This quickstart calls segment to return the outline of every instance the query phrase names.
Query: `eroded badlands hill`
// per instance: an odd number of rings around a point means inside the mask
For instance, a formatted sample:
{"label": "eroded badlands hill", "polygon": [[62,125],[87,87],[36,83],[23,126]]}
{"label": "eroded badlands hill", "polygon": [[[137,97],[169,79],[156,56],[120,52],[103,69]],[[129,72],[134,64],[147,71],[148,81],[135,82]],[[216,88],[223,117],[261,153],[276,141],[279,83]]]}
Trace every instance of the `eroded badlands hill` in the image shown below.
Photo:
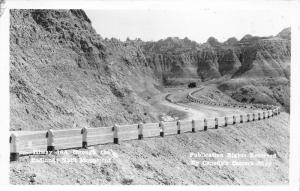
{"label": "eroded badlands hill", "polygon": [[277,36],[263,37],[259,37],[246,35],[239,41],[235,38],[231,38],[223,43],[218,42],[216,38],[210,37],[205,44],[199,44],[188,39],[170,38],[156,42],[149,42],[141,43],[149,64],[153,66],[155,73],[163,76],[165,85],[177,85],[185,81],[199,81],[198,79],[205,81],[213,79],[217,79],[219,88],[233,98],[240,102],[269,104],[280,105],[289,112],[290,78],[290,44],[291,36],[290,27],[281,31]]}
{"label": "eroded badlands hill", "polygon": [[[241,76],[250,78],[255,77],[284,77],[289,78],[290,48],[290,29],[285,29],[275,37],[254,37],[250,35],[246,35],[239,41],[233,37],[221,44],[216,38],[210,37],[205,44],[199,44],[186,38],[185,39],[173,38],[169,38],[155,42],[149,42],[141,43],[148,61],[150,63],[159,71],[170,77],[181,75],[183,77],[191,75],[206,80],[222,76],[239,77]],[[177,71],[177,75],[174,75],[174,71]]]}
{"label": "eroded badlands hill", "polygon": [[[220,80],[219,88],[237,101],[279,104],[289,107],[289,72],[290,50],[290,30],[286,29],[275,37],[254,37],[247,35],[239,41],[232,37],[222,44],[212,37],[203,45],[188,39],[169,38],[155,42],[144,42],[140,40],[122,42],[116,39],[104,39],[93,29],[92,24],[83,10],[10,10],[10,102],[11,130],[24,130],[56,128],[71,128],[75,122],[81,126],[98,126],[110,125],[114,123],[126,124],[144,121],[159,121],[160,110],[147,102],[151,97],[160,93],[164,85],[185,84],[190,81],[195,81],[199,82],[214,79]],[[249,86],[256,91],[241,91]],[[264,95],[267,99],[256,99],[259,95]],[[239,83],[240,78],[244,80],[244,85]],[[266,77],[270,78],[270,83],[266,83]],[[251,80],[256,82],[250,84]]]}
{"label": "eroded badlands hill", "polygon": [[43,129],[51,127],[56,128],[71,128],[74,122],[80,125],[98,126],[116,123],[131,123],[146,120],[152,120],[156,117],[151,114],[151,107],[139,94],[147,93],[148,96],[159,92],[154,86],[159,85],[141,52],[137,46],[130,46],[113,39],[106,42],[96,33],[83,10],[11,10],[10,43],[10,87],[11,129]]}
{"label": "eroded badlands hill", "polygon": [[[289,30],[285,30],[274,37],[261,38],[248,35],[240,41],[234,38],[222,43],[211,37],[205,44],[199,44],[188,39],[169,38],[156,42],[130,41],[122,42],[116,39],[104,39],[96,33],[87,15],[81,10],[11,10],[10,43],[10,130],[32,130],[52,128],[71,128],[75,121],[80,126],[96,127],[120,123],[134,123],[142,121],[157,121],[160,109],[155,108],[155,96],[161,97],[164,90],[163,85],[173,85],[179,82],[198,81],[215,82],[205,93],[209,94],[221,90],[227,94],[216,98],[223,100],[233,98],[239,101],[280,104],[289,99],[289,76],[290,43]],[[119,145],[111,144],[88,147],[97,153],[90,158],[97,159],[102,158],[103,150],[114,151],[113,160],[105,164],[81,163],[32,163],[31,159],[37,157],[52,159],[64,157],[80,159],[78,154],[69,153],[63,154],[32,156],[22,156],[18,162],[11,162],[10,179],[11,184],[284,184],[288,182],[289,130],[289,115],[283,112],[281,115],[265,120],[214,129],[210,129],[206,132],[189,133],[162,138],[158,137],[123,142]],[[234,166],[195,166],[190,163],[190,152],[219,153],[255,153],[275,156],[270,167]],[[200,160],[217,161],[213,158],[204,158]],[[172,96],[185,98],[182,94]],[[264,159],[253,159],[255,163]],[[285,92],[287,97],[281,97]],[[273,95],[276,91],[278,98]],[[256,88],[254,92],[249,90]],[[264,97],[257,93],[263,93]]]}

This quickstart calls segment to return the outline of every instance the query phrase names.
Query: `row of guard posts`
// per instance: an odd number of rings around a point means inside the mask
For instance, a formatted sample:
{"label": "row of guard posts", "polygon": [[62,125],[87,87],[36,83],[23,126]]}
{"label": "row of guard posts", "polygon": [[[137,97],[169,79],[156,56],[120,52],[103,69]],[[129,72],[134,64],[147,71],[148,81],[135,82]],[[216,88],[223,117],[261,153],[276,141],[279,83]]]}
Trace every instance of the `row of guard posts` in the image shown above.
{"label": "row of guard posts", "polygon": [[[17,161],[19,157],[17,142],[18,137],[13,133],[12,133],[9,140],[10,144],[10,161]],[[47,139],[47,151],[55,151],[55,146],[54,141],[55,136],[53,131],[54,130],[50,129],[46,132],[45,138]],[[279,109],[280,108],[275,108],[277,109],[260,112],[258,112],[258,116],[257,120],[265,119],[266,117],[268,118],[280,114]],[[88,147],[88,143],[87,138],[88,130],[85,126],[81,129],[82,139],[82,148],[86,148]],[[119,129],[119,125],[115,125],[112,127],[113,135],[113,143],[115,144],[119,144],[119,138],[118,133]],[[143,123],[139,123],[141,124],[138,124],[138,134],[137,138],[140,140],[144,139],[143,138]],[[165,136],[165,127],[164,122],[161,121],[159,124],[160,134],[161,138]],[[208,126],[208,119],[204,117],[203,122],[203,130],[207,132]],[[181,134],[181,122],[179,119],[177,122],[177,134]],[[195,120],[191,120],[192,125],[191,132],[196,132],[196,127]],[[214,127],[218,130],[219,124],[219,118],[214,118],[215,123]],[[229,125],[228,122],[228,116],[225,116],[224,119],[225,123],[224,124],[225,127]],[[232,125],[236,124],[236,115],[232,115],[233,119]],[[244,123],[243,116],[243,115],[240,115],[240,123]],[[250,114],[247,114],[247,122],[250,122]],[[255,121],[255,113],[252,114],[253,118],[252,121]],[[262,113],[262,118],[261,116]]]}
{"label": "row of guard posts", "polygon": [[259,109],[270,110],[274,110],[278,108],[277,106],[269,105],[260,104],[256,104],[248,103],[250,104],[233,103],[217,103],[213,101],[205,101],[197,98],[192,95],[193,94],[197,92],[197,91],[193,92],[190,92],[187,96],[188,99],[193,102],[200,103],[206,105],[213,105],[224,106],[236,108],[244,108]]}

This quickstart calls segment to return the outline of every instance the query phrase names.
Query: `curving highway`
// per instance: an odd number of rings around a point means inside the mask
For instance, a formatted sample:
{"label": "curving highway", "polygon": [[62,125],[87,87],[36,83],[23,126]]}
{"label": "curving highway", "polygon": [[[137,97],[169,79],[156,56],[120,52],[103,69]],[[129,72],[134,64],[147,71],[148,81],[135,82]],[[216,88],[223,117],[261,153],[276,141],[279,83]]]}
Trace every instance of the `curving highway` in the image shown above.
{"label": "curving highway", "polygon": [[195,89],[188,89],[179,91],[178,89],[171,90],[167,93],[162,94],[154,96],[152,99],[153,99],[160,102],[160,104],[167,106],[186,113],[187,115],[188,116],[184,119],[187,120],[197,119],[204,118],[219,117],[227,115],[240,114],[245,114],[251,111],[252,112],[256,110],[244,108],[233,108],[218,106],[214,106],[196,103],[191,102],[185,103],[174,103],[169,97],[173,95],[173,96],[179,93],[188,95],[188,93],[200,90],[204,88],[202,87],[199,88]]}

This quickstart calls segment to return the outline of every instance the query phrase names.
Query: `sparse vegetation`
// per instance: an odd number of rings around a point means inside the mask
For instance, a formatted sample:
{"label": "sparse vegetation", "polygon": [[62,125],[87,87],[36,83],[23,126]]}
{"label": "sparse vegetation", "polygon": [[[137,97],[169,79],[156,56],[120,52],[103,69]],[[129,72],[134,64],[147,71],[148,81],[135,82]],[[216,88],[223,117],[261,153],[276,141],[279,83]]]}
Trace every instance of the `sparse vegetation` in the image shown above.
{"label": "sparse vegetation", "polygon": [[[249,102],[271,104],[280,104],[289,108],[290,29],[285,30],[276,37],[254,37],[248,34],[240,41],[232,39],[222,43],[211,37],[206,43],[200,44],[187,38],[181,39],[176,37],[152,42],[145,42],[140,39],[130,40],[123,42],[116,38],[104,39],[94,30],[89,19],[83,10],[10,9],[10,130],[38,130],[71,128],[76,118],[78,127],[100,127],[115,124],[130,124],[142,122],[157,122],[164,119],[173,120],[191,118],[197,119],[203,117],[202,109],[195,110],[193,103],[186,104],[187,86],[193,88],[200,84],[206,88],[196,96],[210,101],[223,102]],[[142,141],[135,140],[118,145],[107,144],[88,148],[97,151],[96,159],[102,149],[111,149],[119,155],[108,164],[84,164],[30,163],[31,156],[23,156],[19,162],[11,162],[11,184],[18,184],[190,184],[282,184],[288,182],[289,129],[288,113],[283,114],[267,122],[262,121],[233,126],[216,131],[189,133],[183,135],[150,138]],[[191,152],[260,152],[265,150],[269,154],[275,153],[281,155],[281,161],[275,160],[276,168],[244,167],[238,168],[226,167],[221,169],[209,166],[205,167],[189,165]],[[174,96],[169,96],[167,101],[164,96],[169,91],[166,86],[175,87]],[[205,108],[210,113],[225,113],[224,109],[219,109]],[[248,45],[238,46],[239,42],[246,41]],[[269,65],[268,62],[277,63],[280,67]],[[59,157],[56,155],[47,155],[46,157]],[[75,157],[72,153],[66,157]],[[257,179],[257,174],[263,175]],[[180,91],[179,86],[185,91]],[[280,55],[280,60],[276,55]]]}

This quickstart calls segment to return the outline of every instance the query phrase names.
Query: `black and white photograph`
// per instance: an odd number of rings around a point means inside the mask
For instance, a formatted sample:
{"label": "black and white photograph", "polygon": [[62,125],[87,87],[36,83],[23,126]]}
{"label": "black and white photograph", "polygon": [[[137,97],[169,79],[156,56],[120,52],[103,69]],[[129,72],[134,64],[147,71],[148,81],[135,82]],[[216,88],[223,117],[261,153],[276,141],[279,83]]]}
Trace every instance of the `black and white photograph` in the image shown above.
{"label": "black and white photograph", "polygon": [[293,25],[295,19],[292,4],[298,5],[296,1],[204,1],[184,3],[180,1],[116,1],[97,7],[97,1],[89,1],[81,7],[73,0],[54,6],[28,4],[23,7],[16,5],[18,1],[12,3],[1,1],[1,18],[6,18],[8,22],[7,34],[8,72],[3,74],[7,81],[8,127],[1,128],[7,132],[3,139],[8,146],[7,152],[8,185],[183,185],[194,186],[198,189],[205,185],[216,186],[240,185],[245,186],[291,186],[291,168],[300,174],[299,160],[297,166],[291,166],[290,159],[299,156],[298,151],[291,149],[292,128],[298,128],[290,126],[291,102],[291,74],[294,52],[293,30],[300,30]]}

